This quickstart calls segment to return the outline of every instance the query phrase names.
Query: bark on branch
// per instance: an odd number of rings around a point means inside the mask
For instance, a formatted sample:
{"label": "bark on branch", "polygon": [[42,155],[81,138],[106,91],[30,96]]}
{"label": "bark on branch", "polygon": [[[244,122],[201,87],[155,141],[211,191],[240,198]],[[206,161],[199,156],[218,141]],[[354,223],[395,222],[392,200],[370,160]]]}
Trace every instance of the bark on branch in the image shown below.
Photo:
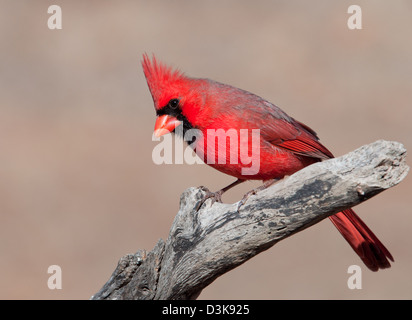
{"label": "bark on branch", "polygon": [[179,211],[172,225],[166,242],[160,239],[152,251],[139,250],[136,254],[130,254],[121,258],[116,269],[108,281],[91,299],[195,299],[203,289],[221,275],[238,266],[259,253],[271,247],[277,242],[302,230],[333,214],[354,206],[397,184],[405,178],[409,169],[405,162],[406,150],[401,143],[381,140],[360,148],[341,157],[314,164],[300,171],[272,186],[250,197],[238,211],[238,205],[217,203],[209,199],[197,210],[198,205],[206,195],[207,189],[203,187],[187,189],[181,196]]}

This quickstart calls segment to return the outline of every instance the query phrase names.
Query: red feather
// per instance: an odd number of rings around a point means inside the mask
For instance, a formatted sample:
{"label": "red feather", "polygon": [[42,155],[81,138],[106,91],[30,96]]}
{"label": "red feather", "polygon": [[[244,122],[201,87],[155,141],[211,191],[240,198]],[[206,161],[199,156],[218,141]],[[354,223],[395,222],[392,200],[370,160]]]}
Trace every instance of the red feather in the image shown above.
{"label": "red feather", "polygon": [[373,271],[377,271],[380,269],[388,268],[391,266],[389,260],[394,261],[392,255],[374,234],[366,225],[355,213],[352,209],[348,209],[329,217],[332,222],[336,227],[369,269]]}

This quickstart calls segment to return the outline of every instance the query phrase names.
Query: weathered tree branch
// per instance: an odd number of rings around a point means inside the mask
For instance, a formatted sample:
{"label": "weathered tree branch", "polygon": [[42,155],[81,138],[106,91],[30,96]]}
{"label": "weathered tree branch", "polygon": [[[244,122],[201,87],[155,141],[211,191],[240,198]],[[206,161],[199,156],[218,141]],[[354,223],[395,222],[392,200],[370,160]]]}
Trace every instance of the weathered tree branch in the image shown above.
{"label": "weathered tree branch", "polygon": [[248,198],[244,205],[237,210],[238,204],[221,204],[209,199],[197,210],[198,205],[207,194],[207,188],[189,188],[181,196],[179,210],[171,228],[167,241],[160,240],[149,254],[140,250],[136,253],[124,256],[108,281],[91,299],[195,299],[203,289],[218,277],[272,246],[279,241],[312,225],[331,215],[356,205],[397,184],[404,179],[409,169],[405,162],[406,151],[402,144],[380,140],[360,148],[341,157],[311,165],[274,185]]}

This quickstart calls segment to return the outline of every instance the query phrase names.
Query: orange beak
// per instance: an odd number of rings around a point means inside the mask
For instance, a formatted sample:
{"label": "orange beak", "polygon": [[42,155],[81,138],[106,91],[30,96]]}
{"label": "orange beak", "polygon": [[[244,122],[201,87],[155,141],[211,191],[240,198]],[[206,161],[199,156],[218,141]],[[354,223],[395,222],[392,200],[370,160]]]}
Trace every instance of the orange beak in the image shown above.
{"label": "orange beak", "polygon": [[167,115],[162,115],[157,117],[154,130],[154,136],[159,137],[166,134],[171,132],[178,126],[183,122],[181,120],[180,122],[177,118]]}

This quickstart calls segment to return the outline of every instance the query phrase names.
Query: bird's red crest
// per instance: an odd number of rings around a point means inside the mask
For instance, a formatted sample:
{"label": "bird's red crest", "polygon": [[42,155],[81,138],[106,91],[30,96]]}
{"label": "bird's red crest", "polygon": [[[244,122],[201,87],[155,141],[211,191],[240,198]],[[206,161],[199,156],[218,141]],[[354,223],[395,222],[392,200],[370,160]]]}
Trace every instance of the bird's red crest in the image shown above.
{"label": "bird's red crest", "polygon": [[156,109],[159,109],[166,105],[169,100],[176,97],[173,95],[178,95],[186,85],[185,82],[185,76],[179,71],[158,62],[153,54],[151,61],[146,53],[144,54],[142,63],[143,69],[148,85],[150,91],[153,98]]}

